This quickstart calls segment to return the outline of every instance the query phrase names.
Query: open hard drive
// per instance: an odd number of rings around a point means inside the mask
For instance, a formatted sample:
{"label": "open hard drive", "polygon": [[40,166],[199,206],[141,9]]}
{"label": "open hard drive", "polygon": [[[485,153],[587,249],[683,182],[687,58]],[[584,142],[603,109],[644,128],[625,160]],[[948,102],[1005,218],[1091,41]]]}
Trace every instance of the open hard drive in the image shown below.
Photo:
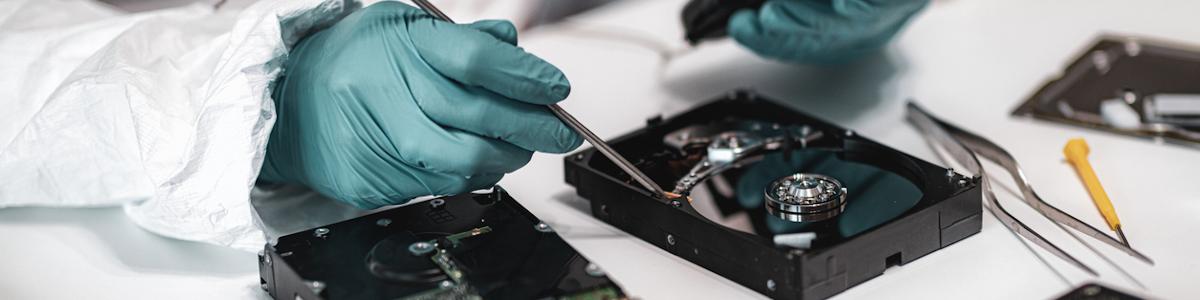
{"label": "open hard drive", "polygon": [[636,184],[629,176],[591,148],[566,157],[566,179],[590,205],[594,216],[663,249],[774,299],[824,299],[879,275],[890,266],[905,264],[981,231],[981,191],[978,177],[972,179],[895,150],[828,123],[744,92],[739,92],[668,119],[654,118],[643,128],[610,141],[613,147],[659,184],[684,197],[657,196]]}
{"label": "open hard drive", "polygon": [[1142,38],[1115,36],[1103,36],[1063,71],[1060,77],[1047,83],[1011,113],[1016,116],[1028,116],[1043,120],[1103,130],[1120,134],[1141,137],[1200,148],[1200,47]]}
{"label": "open hard drive", "polygon": [[546,224],[541,222],[497,186],[489,193],[450,196],[390,209],[353,219],[280,237],[276,244],[268,244],[258,258],[262,287],[275,299],[623,299],[625,294],[600,268],[581,256]]}

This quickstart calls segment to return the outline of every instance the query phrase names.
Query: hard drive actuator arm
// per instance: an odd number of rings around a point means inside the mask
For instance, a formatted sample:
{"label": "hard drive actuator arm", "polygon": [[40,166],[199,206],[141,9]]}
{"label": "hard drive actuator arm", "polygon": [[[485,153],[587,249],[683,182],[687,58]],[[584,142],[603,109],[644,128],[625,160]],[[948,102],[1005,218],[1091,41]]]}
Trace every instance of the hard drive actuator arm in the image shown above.
{"label": "hard drive actuator arm", "polygon": [[706,155],[682,178],[678,180],[672,192],[681,195],[689,195],[691,190],[700,183],[731,168],[760,159],[764,153],[789,147],[805,148],[809,143],[823,136],[823,132],[811,130],[808,126],[798,126],[794,125],[784,126],[752,121],[745,121],[719,126],[696,126],[684,128],[667,135],[664,139],[665,143],[681,150],[700,145],[706,145]]}

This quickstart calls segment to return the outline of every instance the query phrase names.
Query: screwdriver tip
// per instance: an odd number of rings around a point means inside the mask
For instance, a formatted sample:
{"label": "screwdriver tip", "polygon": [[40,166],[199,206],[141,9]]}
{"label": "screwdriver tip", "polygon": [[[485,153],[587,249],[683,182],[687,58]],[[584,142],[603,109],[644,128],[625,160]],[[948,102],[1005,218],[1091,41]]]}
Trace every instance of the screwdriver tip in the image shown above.
{"label": "screwdriver tip", "polygon": [[1121,243],[1122,243],[1127,247],[1131,247],[1120,225],[1116,225],[1118,226],[1115,226],[1115,232],[1116,232]]}

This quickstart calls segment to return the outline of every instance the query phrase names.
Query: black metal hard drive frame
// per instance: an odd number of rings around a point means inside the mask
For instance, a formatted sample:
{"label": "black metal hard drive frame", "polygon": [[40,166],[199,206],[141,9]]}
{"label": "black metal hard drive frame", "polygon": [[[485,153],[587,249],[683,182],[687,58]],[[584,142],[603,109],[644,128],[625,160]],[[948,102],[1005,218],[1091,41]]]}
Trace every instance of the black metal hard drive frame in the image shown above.
{"label": "black metal hard drive frame", "polygon": [[[1168,115],[1153,109],[1165,94],[1195,95],[1200,93],[1200,47],[1152,38],[1106,34],[1099,37],[1054,79],[1047,82],[1011,112],[1013,116],[1025,116],[1052,122],[1067,124],[1194,147],[1200,147],[1200,116],[1195,115],[1194,108],[1182,115]],[[1138,118],[1139,125],[1127,124],[1123,126],[1107,121],[1101,107],[1107,100],[1119,100]],[[1190,102],[1200,101],[1193,97]]]}
{"label": "black metal hard drive frame", "polygon": [[[622,299],[626,297],[619,286],[608,278],[601,269],[579,254],[546,224],[541,222],[500,188],[496,186],[491,193],[470,193],[444,197],[385,210],[349,220],[283,236],[259,253],[259,265],[262,288],[274,299]],[[447,250],[447,261],[436,261],[412,252],[417,243],[435,241],[425,244],[434,255],[444,248],[439,244],[454,244],[460,247]],[[388,247],[388,251],[381,251],[380,245],[389,239],[410,236],[416,243],[395,243],[401,247]],[[454,272],[441,272],[437,267],[426,269],[423,264],[455,267]],[[397,268],[377,264],[375,257],[381,257]],[[467,233],[460,243],[455,237]]]}
{"label": "black metal hard drive frame", "polygon": [[[923,198],[914,206],[897,217],[836,244],[805,250],[777,247],[771,240],[718,225],[698,213],[688,202],[656,196],[639,186],[593,149],[584,149],[565,158],[565,181],[576,187],[578,195],[589,200],[592,213],[595,217],[676,255],[767,296],[778,299],[820,299],[829,297],[881,274],[888,267],[908,263],[979,232],[982,218],[980,178],[969,178],[887,147],[829,123],[758,97],[750,92],[734,92],[723,98],[668,119],[652,118],[645,127],[610,141],[611,146],[631,160],[647,155],[661,144],[663,135],[686,126],[735,119],[754,119],[782,124],[803,124],[835,138],[823,138],[810,146],[840,149],[837,154],[842,159],[873,165],[902,176],[922,190]],[[662,180],[659,186],[671,186],[672,182]]]}

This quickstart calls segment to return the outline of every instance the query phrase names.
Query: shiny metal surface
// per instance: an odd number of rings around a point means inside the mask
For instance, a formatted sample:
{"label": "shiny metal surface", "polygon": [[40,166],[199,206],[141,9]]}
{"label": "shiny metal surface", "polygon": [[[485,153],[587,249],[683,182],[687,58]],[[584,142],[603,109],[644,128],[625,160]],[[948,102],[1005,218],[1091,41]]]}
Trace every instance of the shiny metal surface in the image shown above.
{"label": "shiny metal surface", "polygon": [[985,207],[1006,227],[1011,231],[1051,253],[1094,276],[1098,274],[1095,271],[1055,245],[1014,217],[998,203],[991,186],[991,180],[984,171],[975,153],[961,141],[950,133],[956,131],[966,133],[937,119],[910,101],[907,106],[906,115],[907,120],[919,129],[923,135],[930,143],[932,147],[943,149],[948,155],[975,175],[979,177],[987,201]]}
{"label": "shiny metal surface", "polygon": [[844,206],[840,206],[834,209],[824,211],[815,213],[795,213],[779,210],[769,205],[768,204],[767,209],[768,213],[773,216],[786,221],[798,223],[805,222],[813,222],[827,220],[835,217],[841,214],[845,208]]}
{"label": "shiny metal surface", "polygon": [[[971,151],[986,159],[994,162],[1006,170],[1018,187],[1023,196],[1022,200],[1045,217],[1057,222],[1111,246],[1147,263],[1154,264],[1151,259],[1116,239],[1051,205],[1043,200],[1033,189],[1014,157],[1001,147],[984,138],[924,114],[936,122],[939,126],[945,129],[947,133]],[[910,102],[910,113],[915,109],[921,111]]]}
{"label": "shiny metal surface", "polygon": [[[682,178],[677,181],[672,193],[683,195],[688,195],[694,187],[709,178],[751,160],[767,151],[781,149],[785,143],[793,143],[794,147],[805,148],[807,144],[822,137],[824,133],[817,131],[812,131],[806,126],[783,126],[758,122],[743,122],[726,128],[719,126],[715,128],[685,128],[667,135],[664,139],[664,143],[681,150],[695,144],[706,143],[706,156],[699,162]],[[730,129],[727,131],[712,134],[711,129]]]}
{"label": "shiny metal surface", "polygon": [[453,23],[454,21],[445,14],[439,9],[427,0],[412,0],[416,5],[426,12],[442,20]]}
{"label": "shiny metal surface", "polygon": [[556,104],[549,105],[549,108],[557,117],[578,132],[601,153],[605,156],[644,187],[655,195],[659,195],[665,198],[674,198],[665,191],[646,175],[635,166],[588,129],[576,119]]}
{"label": "shiny metal surface", "polygon": [[764,203],[769,211],[775,211],[783,213],[806,214],[818,213],[835,210],[844,206],[847,194],[847,190],[842,183],[831,177],[818,174],[798,173],[778,179],[771,183],[764,189],[765,199]]}

